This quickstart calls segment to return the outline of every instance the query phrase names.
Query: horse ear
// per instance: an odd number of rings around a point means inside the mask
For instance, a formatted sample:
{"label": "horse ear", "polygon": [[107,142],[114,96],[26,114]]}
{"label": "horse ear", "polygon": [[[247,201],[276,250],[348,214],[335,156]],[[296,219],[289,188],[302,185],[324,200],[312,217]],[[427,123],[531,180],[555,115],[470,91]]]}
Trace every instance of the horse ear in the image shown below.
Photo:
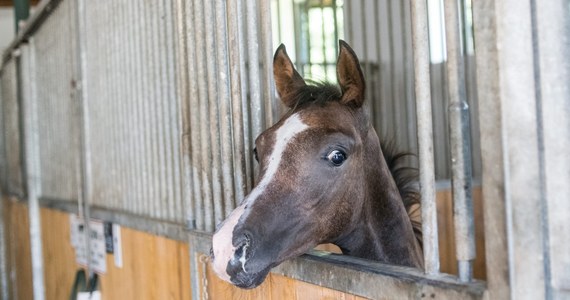
{"label": "horse ear", "polygon": [[361,107],[364,101],[365,83],[363,73],[360,67],[359,61],[356,55],[350,46],[345,41],[341,40],[339,41],[340,49],[337,64],[337,79],[342,91],[341,103],[352,105],[356,107]]}
{"label": "horse ear", "polygon": [[288,95],[307,84],[295,69],[293,64],[288,56],[284,45],[282,43],[277,49],[275,55],[274,54],[273,69],[274,77],[277,91],[281,99],[286,106],[292,108],[295,104],[295,99],[293,99]]}

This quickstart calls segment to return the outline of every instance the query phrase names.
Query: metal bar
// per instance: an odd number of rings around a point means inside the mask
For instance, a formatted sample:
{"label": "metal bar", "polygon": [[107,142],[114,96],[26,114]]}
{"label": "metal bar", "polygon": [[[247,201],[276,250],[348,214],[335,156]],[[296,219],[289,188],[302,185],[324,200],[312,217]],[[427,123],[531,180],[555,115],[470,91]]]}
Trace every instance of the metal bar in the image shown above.
{"label": "metal bar", "polygon": [[547,198],[542,203],[543,222],[548,223],[544,228],[548,237],[543,243],[548,242],[548,249],[550,256],[552,295],[554,299],[570,298],[570,258],[567,251],[570,247],[570,234],[568,230],[559,230],[568,226],[568,213],[570,209],[570,202],[567,197],[570,193],[570,159],[567,154],[570,147],[570,107],[567,102],[570,97],[570,86],[566,83],[570,82],[570,13],[568,1],[558,0],[545,2],[534,1],[536,18],[535,23],[536,27],[535,46],[535,54],[538,58],[540,77],[540,110],[542,121],[542,148],[545,179],[544,187]]}
{"label": "metal bar", "polygon": [[472,262],[475,258],[475,241],[474,226],[473,205],[471,192],[472,188],[471,153],[470,144],[469,109],[466,99],[464,65],[460,39],[460,23],[457,0],[445,0],[444,3],[447,53],[447,72],[449,103],[449,133],[451,148],[452,181],[455,239],[456,245],[456,254],[458,261],[459,279],[467,282],[472,280]]}
{"label": "metal bar", "polygon": [[[200,102],[200,136],[202,148],[201,155],[202,166],[201,167],[202,194],[201,201],[198,202],[198,208],[196,212],[197,229],[204,230],[213,229],[213,209],[211,179],[212,178],[211,163],[211,150],[209,129],[208,124],[210,125],[208,96],[207,79],[203,74],[206,74],[206,69],[205,62],[206,58],[205,47],[196,47],[197,74],[202,74],[199,78],[198,91]],[[194,0],[194,12],[196,45],[205,45],[204,25],[205,27],[203,2],[199,0]]]}
{"label": "metal bar", "polygon": [[176,42],[177,36],[176,27],[176,7],[173,1],[168,0],[166,3],[166,28],[165,26],[167,57],[166,61],[167,71],[167,79],[169,96],[169,113],[167,119],[169,126],[167,133],[167,137],[169,137],[169,150],[167,156],[171,162],[170,175],[171,185],[170,187],[173,205],[172,221],[183,223],[185,218],[184,206],[182,205],[181,192],[181,160],[180,137],[181,127],[179,122],[180,118],[180,112],[177,105],[180,94],[179,85],[186,85],[186,82],[177,81],[177,71],[176,66],[179,62],[178,57],[176,52],[179,48]]}
{"label": "metal bar", "polygon": [[141,1],[136,1],[134,5],[134,24],[136,24],[133,34],[134,38],[134,59],[135,71],[134,76],[136,76],[135,85],[135,92],[133,102],[136,108],[134,114],[136,118],[136,129],[134,133],[136,136],[135,149],[137,160],[137,174],[139,193],[138,204],[134,212],[141,214],[146,214],[145,203],[149,196],[148,171],[149,160],[147,155],[146,138],[147,133],[146,129],[147,123],[145,118],[144,105],[147,96],[144,76],[146,67],[144,59],[145,48],[143,44],[144,34],[144,11],[141,7],[145,4]]}
{"label": "metal bar", "polygon": [[[221,155],[221,141],[220,130],[219,107],[217,77],[219,70],[217,63],[218,55],[216,50],[215,31],[214,26],[205,26],[205,42],[204,47],[209,50],[206,56],[206,71],[208,82],[208,92],[210,121],[209,125],[211,144],[212,182],[212,198],[214,206],[214,219],[212,224],[206,224],[209,231],[213,231],[215,227],[218,223],[222,222],[225,217],[223,209],[223,202],[224,200],[222,192]],[[207,1],[204,5],[204,16],[205,20],[216,20],[213,10],[214,3]]]}
{"label": "metal bar", "polygon": [[41,193],[39,150],[38,117],[36,89],[36,75],[35,77],[36,66],[34,46],[34,40],[30,37],[28,46],[22,47],[22,55],[19,59],[21,60],[21,70],[19,79],[22,84],[29,84],[29,86],[22,90],[22,110],[24,118],[23,129],[25,140],[24,145],[26,158],[25,160],[29,221],[32,272],[33,292],[34,299],[45,299],[44,273],[41,228],[41,221],[39,203],[39,197]]}
{"label": "metal bar", "polygon": [[218,70],[217,74],[218,92],[218,111],[221,135],[221,165],[223,189],[224,209],[223,219],[229,215],[234,208],[236,203],[233,178],[234,176],[234,167],[232,125],[232,103],[233,99],[230,93],[230,73],[228,51],[228,46],[226,6],[224,1],[215,1],[216,46]]}
{"label": "metal bar", "polygon": [[259,2],[259,7],[260,17],[259,21],[261,32],[261,51],[263,70],[262,69],[263,91],[263,98],[265,102],[265,126],[271,126],[279,116],[279,103],[276,102],[275,94],[275,90],[273,78],[273,48],[272,33],[271,10],[271,2],[269,1],[263,0]]}
{"label": "metal bar", "polygon": [[252,121],[250,117],[251,115],[248,97],[249,85],[247,84],[248,80],[248,74],[246,64],[247,53],[245,43],[247,39],[244,35],[245,31],[244,26],[244,8],[242,0],[236,0],[237,19],[238,49],[240,54],[239,59],[239,70],[242,80],[240,80],[241,86],[241,107],[243,124],[244,150],[245,156],[246,184],[246,191],[250,191],[253,187],[255,171],[252,158],[253,154],[252,148],[254,145],[251,128]]}
{"label": "metal bar", "polygon": [[[195,200],[193,187],[192,152],[192,142],[191,138],[196,129],[191,126],[191,121],[190,113],[195,109],[190,107],[190,88],[193,84],[193,79],[189,78],[189,69],[194,67],[193,49],[187,49],[187,44],[189,40],[189,36],[193,36],[193,31],[187,22],[191,13],[192,1],[175,0],[174,4],[175,18],[175,31],[174,44],[175,42],[176,77],[177,83],[176,98],[178,115],[177,116],[177,125],[179,129],[179,135],[174,137],[175,141],[179,136],[180,142],[178,148],[180,159],[179,170],[180,178],[181,216],[181,220],[187,230],[195,229],[193,223],[194,217],[194,202]],[[189,55],[192,50],[192,56]]]}
{"label": "metal bar", "polygon": [[[82,120],[81,127],[81,164],[79,169],[81,170],[81,185],[82,189],[81,202],[83,208],[82,217],[86,220],[90,220],[90,206],[93,202],[92,154],[91,149],[91,122],[88,84],[87,69],[87,35],[88,31],[87,22],[87,17],[86,0],[77,1],[75,18],[77,31],[75,39],[77,40],[78,81],[79,93],[77,94],[80,105],[79,119]],[[91,246],[90,239],[85,239],[86,253],[90,253]],[[90,228],[86,225],[86,236],[89,236]],[[91,263],[89,259],[87,268],[91,271]]]}
{"label": "metal bar", "polygon": [[[246,1],[246,32],[247,45],[249,77],[250,112],[251,122],[251,134],[252,138],[256,138],[265,128],[264,104],[261,95],[259,65],[259,44],[258,29],[257,31],[258,21],[255,1]],[[254,177],[257,177],[258,171],[256,168],[254,171]]]}
{"label": "metal bar", "polygon": [[247,135],[244,131],[244,125],[247,120],[244,119],[244,115],[242,107],[244,100],[244,96],[245,92],[242,88],[242,82],[245,78],[242,77],[243,67],[242,63],[243,61],[243,39],[240,38],[240,25],[243,21],[243,12],[241,8],[241,0],[231,1],[227,2],[228,20],[228,44],[238,46],[229,51],[229,60],[231,96],[232,106],[232,123],[234,147],[233,151],[234,163],[234,177],[235,195],[236,201],[240,201],[244,199],[247,188],[248,177],[246,169],[248,165],[247,157],[249,154],[246,150],[245,140]]}
{"label": "metal bar", "polygon": [[[188,107],[181,110],[184,115],[182,117],[183,127],[183,144],[182,146],[184,173],[188,178],[184,183],[184,191],[189,194],[183,198],[189,199],[189,204],[186,216],[187,220],[187,228],[192,229],[197,229],[197,215],[201,215],[199,204],[202,200],[201,191],[202,186],[201,181],[201,159],[200,155],[201,151],[200,128],[200,105],[198,87],[198,76],[195,76],[196,72],[196,49],[190,43],[196,43],[195,30],[194,6],[192,1],[185,2],[181,2],[185,4],[185,17],[183,20],[186,30],[182,31],[181,36],[184,40],[183,48],[188,52],[184,57],[187,59],[187,71],[178,74],[183,74],[187,77],[188,83],[187,97],[181,97],[181,103]],[[188,187],[186,187],[187,181],[190,181]]]}
{"label": "metal bar", "polygon": [[430,61],[429,52],[429,45],[427,23],[427,11],[426,2],[422,0],[412,0],[411,7],[412,31],[412,45],[414,49],[414,71],[418,129],[418,146],[421,196],[423,244],[424,252],[424,265],[426,274],[434,274],[439,272],[439,257],[437,223],[437,217],[435,193],[434,159],[433,148],[433,129],[430,87],[429,65]]}

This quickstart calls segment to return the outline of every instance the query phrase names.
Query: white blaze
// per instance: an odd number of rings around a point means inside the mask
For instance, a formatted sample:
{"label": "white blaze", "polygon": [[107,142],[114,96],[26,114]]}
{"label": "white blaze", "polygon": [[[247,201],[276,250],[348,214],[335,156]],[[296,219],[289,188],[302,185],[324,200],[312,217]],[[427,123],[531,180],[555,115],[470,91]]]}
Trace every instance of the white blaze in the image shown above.
{"label": "white blaze", "polygon": [[[289,142],[298,134],[309,127],[302,121],[297,113],[288,118],[276,132],[275,137],[275,142],[272,153],[269,156],[267,169],[258,185],[253,189],[240,206],[237,207],[223,223],[217,232],[213,235],[213,249],[214,255],[213,268],[219,277],[229,282],[230,278],[226,271],[227,265],[234,255],[235,249],[232,243],[234,229],[242,215],[249,212],[245,210],[245,206],[252,204],[265,190],[265,189],[273,179],[278,169],[283,154]],[[244,249],[242,256],[239,260],[242,264],[242,267],[245,272],[245,257],[247,249]]]}

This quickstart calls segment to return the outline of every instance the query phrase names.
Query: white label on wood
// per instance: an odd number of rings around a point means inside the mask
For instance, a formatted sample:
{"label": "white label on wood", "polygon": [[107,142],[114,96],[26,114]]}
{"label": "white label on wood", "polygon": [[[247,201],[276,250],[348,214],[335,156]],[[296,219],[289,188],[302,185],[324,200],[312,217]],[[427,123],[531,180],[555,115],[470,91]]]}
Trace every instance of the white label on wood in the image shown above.
{"label": "white label on wood", "polygon": [[123,267],[122,248],[121,239],[121,229],[120,225],[116,224],[113,224],[112,227],[113,238],[114,258],[114,262],[116,267],[121,268]]}

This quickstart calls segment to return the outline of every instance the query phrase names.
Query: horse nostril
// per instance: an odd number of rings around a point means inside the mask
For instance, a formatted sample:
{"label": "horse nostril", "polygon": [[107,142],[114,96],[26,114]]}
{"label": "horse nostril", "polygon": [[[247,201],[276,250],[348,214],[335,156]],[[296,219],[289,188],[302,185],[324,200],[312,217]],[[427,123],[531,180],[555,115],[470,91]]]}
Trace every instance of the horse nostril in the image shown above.
{"label": "horse nostril", "polygon": [[243,272],[247,273],[245,266],[246,262],[250,255],[250,246],[251,240],[248,234],[244,234],[240,240],[239,240],[238,244],[235,249],[234,254],[229,264],[234,268],[243,270]]}

